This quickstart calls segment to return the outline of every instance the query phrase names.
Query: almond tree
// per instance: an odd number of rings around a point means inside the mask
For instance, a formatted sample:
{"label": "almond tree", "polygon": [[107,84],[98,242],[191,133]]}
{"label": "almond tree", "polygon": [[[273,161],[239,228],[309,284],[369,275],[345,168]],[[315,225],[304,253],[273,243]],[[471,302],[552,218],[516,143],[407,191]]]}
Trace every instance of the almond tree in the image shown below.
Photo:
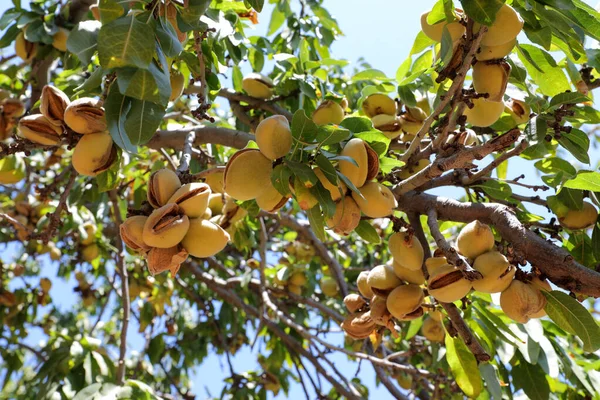
{"label": "almond tree", "polygon": [[[261,14],[265,0],[140,0],[136,1],[52,0],[10,7],[0,19],[0,242],[1,399],[200,398],[204,395],[190,384],[194,370],[216,353],[229,370],[218,398],[369,398],[369,388],[382,384],[393,398],[440,399],[466,397],[592,398],[600,392],[598,311],[595,300],[600,294],[600,228],[597,224],[600,175],[593,167],[600,112],[594,108],[592,89],[598,88],[600,14],[580,0],[460,0],[441,0],[424,13],[411,52],[392,78],[365,63],[353,68],[329,50],[342,31],[321,0],[277,1],[270,16]],[[258,15],[269,22],[267,36],[248,36],[245,28],[258,22]],[[461,199],[431,195],[433,188],[462,187]],[[248,346],[256,364],[236,363],[236,352]],[[509,177],[506,167],[519,159],[528,173]],[[375,370],[376,382],[361,375],[361,367]],[[143,343],[141,352],[131,351],[133,342]]]}

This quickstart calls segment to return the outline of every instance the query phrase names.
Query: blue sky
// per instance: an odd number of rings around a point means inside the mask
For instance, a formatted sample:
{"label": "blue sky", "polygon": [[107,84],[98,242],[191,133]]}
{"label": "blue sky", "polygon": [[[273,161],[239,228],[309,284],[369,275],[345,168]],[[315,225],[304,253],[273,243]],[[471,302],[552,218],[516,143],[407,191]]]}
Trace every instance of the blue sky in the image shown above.
{"label": "blue sky", "polygon": [[[361,56],[374,67],[383,71],[389,76],[394,76],[397,68],[409,52],[415,36],[420,28],[419,21],[420,14],[432,7],[434,0],[408,1],[370,0],[368,2],[341,0],[327,0],[324,5],[337,20],[344,33],[332,46],[332,57],[348,59],[351,63],[349,71]],[[194,391],[200,400],[206,397],[207,390],[215,397],[219,396],[223,378],[229,375],[225,361],[211,354],[197,370],[194,379]],[[508,177],[513,178],[524,172],[527,176],[524,183],[535,183],[540,181],[538,175],[532,167],[532,162],[519,159],[511,159],[509,163]],[[65,309],[79,299],[73,297],[72,288],[76,285],[74,280],[70,282],[54,282],[51,294]],[[361,381],[370,388],[371,398],[388,398],[389,394],[386,389],[376,387],[373,369],[368,363],[363,363],[360,372]],[[245,347],[233,359],[234,366],[239,373],[256,367],[255,356]],[[343,355],[335,355],[330,358],[349,379],[355,374],[358,363],[350,361]],[[248,35],[264,33],[269,22],[272,5],[268,4],[259,16],[260,24],[254,28],[256,33],[247,32]],[[143,343],[134,320],[130,329],[128,344],[130,349],[140,349]],[[464,191],[457,188],[443,188],[433,193],[457,198],[464,196]],[[43,258],[45,276],[55,276],[57,264],[49,265],[49,259]],[[343,345],[343,334],[329,334],[327,339],[338,345]],[[291,398],[304,398],[300,386],[296,384],[292,386]],[[542,207],[530,207],[531,211],[547,215]],[[514,191],[521,194],[533,194],[517,186]],[[0,13],[9,6],[8,1],[1,1]],[[579,165],[570,155],[566,155],[567,160]],[[596,149],[591,159],[598,160],[599,156]],[[39,333],[29,340],[39,340]],[[4,55],[13,53],[10,48]]]}

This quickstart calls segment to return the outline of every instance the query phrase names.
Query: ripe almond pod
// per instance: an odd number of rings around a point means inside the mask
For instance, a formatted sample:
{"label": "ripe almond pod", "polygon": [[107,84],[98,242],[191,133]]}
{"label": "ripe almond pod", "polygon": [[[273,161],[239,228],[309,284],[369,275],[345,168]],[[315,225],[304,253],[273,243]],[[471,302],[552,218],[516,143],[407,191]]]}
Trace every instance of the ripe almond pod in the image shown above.
{"label": "ripe almond pod", "polygon": [[433,342],[443,342],[445,338],[445,333],[444,328],[441,322],[430,317],[429,317],[424,320],[421,328],[421,332],[426,339]]}
{"label": "ripe almond pod", "polygon": [[500,117],[504,109],[504,103],[500,101],[498,102],[488,101],[483,98],[477,98],[472,100],[474,107],[465,109],[464,114],[467,118],[467,122],[474,126],[481,127],[488,127],[495,123]]}
{"label": "ripe almond pod", "polygon": [[293,140],[288,119],[281,115],[276,115],[269,117],[260,122],[255,131],[255,139],[261,153],[270,160],[276,160],[288,154],[292,146],[292,140]]}
{"label": "ripe almond pod", "polygon": [[345,116],[343,108],[339,104],[334,101],[330,100],[326,100],[321,103],[313,113],[312,118],[313,122],[318,125],[334,124],[337,125],[341,123]]}
{"label": "ripe almond pod", "polygon": [[507,258],[499,252],[495,251],[490,251],[477,257],[473,263],[473,267],[482,274],[483,277],[472,282],[473,289],[480,292],[489,293],[498,293],[504,291],[511,283],[516,272],[516,268],[511,266]]}
{"label": "ripe almond pod", "polygon": [[366,302],[360,295],[356,294],[350,294],[345,297],[343,301],[347,309],[350,313],[352,313],[356,312],[365,306],[366,306]]}
{"label": "ripe almond pod", "polygon": [[392,140],[395,139],[402,134],[402,127],[400,122],[395,115],[379,114],[372,117],[372,121],[374,128],[379,130],[387,137]]}
{"label": "ripe almond pod", "polygon": [[166,204],[176,191],[181,188],[181,182],[177,174],[173,171],[167,168],[163,168],[154,172],[150,177],[148,183],[147,200],[154,208],[158,208]]}
{"label": "ripe almond pod", "polygon": [[335,297],[337,296],[339,292],[339,288],[337,283],[334,279],[330,278],[324,278],[320,281],[319,285],[321,290],[323,294],[329,297]]}
{"label": "ripe almond pod", "polygon": [[268,77],[264,75],[257,73],[250,73],[244,77],[242,83],[242,87],[245,92],[250,96],[256,98],[263,99],[267,99],[273,96],[273,89],[274,85],[272,80]]}
{"label": "ripe almond pod", "polygon": [[473,79],[473,85],[476,91],[481,94],[486,93],[490,96],[485,99],[494,102],[501,102],[505,93],[511,69],[510,64],[502,60],[493,60],[495,61],[479,62],[474,66],[472,75]]}
{"label": "ripe almond pod", "polygon": [[395,197],[389,188],[378,182],[368,182],[359,189],[359,190],[363,197],[362,198],[354,192],[352,192],[352,196],[362,212],[362,213],[371,218],[381,218],[391,215],[398,204]]}
{"label": "ripe almond pod", "polygon": [[407,112],[400,116],[399,119],[400,124],[403,131],[409,134],[416,135],[421,128],[423,124],[423,122],[427,117],[424,111],[417,107],[413,108],[411,107],[407,107]]}
{"label": "ripe almond pod", "polygon": [[372,298],[374,294],[371,287],[368,282],[369,271],[362,271],[358,276],[356,284],[361,295],[368,299]]}
{"label": "ripe almond pod", "polygon": [[67,41],[70,31],[64,28],[59,28],[57,32],[53,35],[53,39],[52,46],[58,50],[62,52],[66,52],[67,50]]}
{"label": "ripe almond pod", "polygon": [[512,98],[505,102],[505,112],[511,115],[516,124],[519,125],[526,123],[530,120],[531,108],[528,104],[521,100],[513,99]]}
{"label": "ripe almond pod", "polygon": [[472,130],[467,128],[463,131],[457,134],[453,134],[449,135],[446,144],[459,144],[465,146],[469,146],[476,145],[478,142],[477,134]]}
{"label": "ripe almond pod", "polygon": [[347,316],[346,319],[342,322],[341,327],[349,337],[357,340],[362,339],[367,339],[376,327],[376,325],[371,316],[369,312],[364,312],[362,313],[353,313]]}
{"label": "ripe almond pod", "polygon": [[223,179],[224,175],[224,169],[216,169],[204,177],[205,183],[209,185],[213,194],[218,193],[224,193],[224,188],[223,190],[224,183]]}
{"label": "ripe almond pod", "polygon": [[293,284],[297,286],[305,286],[307,282],[307,280],[306,276],[304,272],[298,271],[293,273],[292,273],[288,281],[289,281],[290,284]]}
{"label": "ripe almond pod", "polygon": [[14,184],[20,181],[25,178],[26,174],[25,164],[23,160],[20,156],[16,154],[12,154],[0,159],[0,184],[9,185]]}
{"label": "ripe almond pod", "polygon": [[[190,220],[182,211],[179,206],[173,203],[169,203],[151,212],[145,224],[143,230],[143,240],[148,246],[160,248],[170,248],[175,246],[181,242],[187,234],[190,227]],[[186,246],[186,250],[190,251]],[[206,241],[206,238],[202,240]]]}
{"label": "ripe almond pod", "polygon": [[399,177],[404,180],[407,179],[421,171],[431,164],[429,159],[419,159],[416,164],[410,165],[405,166],[398,174]]}
{"label": "ripe almond pod", "polygon": [[186,250],[194,257],[203,258],[210,257],[216,254],[225,248],[230,239],[230,235],[219,226],[207,220],[197,218],[190,220],[189,229],[181,243]]}
{"label": "ripe almond pod", "polygon": [[397,107],[395,101],[385,94],[379,93],[369,95],[363,102],[362,105],[363,112],[370,118],[372,118],[377,115],[384,114],[395,116],[397,112]]}
{"label": "ripe almond pod", "polygon": [[370,302],[370,313],[373,320],[377,325],[386,326],[388,325],[388,323],[392,316],[390,312],[388,311],[386,301],[386,297],[374,295]]}
{"label": "ripe almond pod", "polygon": [[366,142],[358,138],[354,138],[347,142],[342,150],[341,155],[354,159],[357,165],[345,160],[339,160],[339,166],[340,172],[348,178],[353,183],[356,188],[362,187],[366,181],[373,179],[379,171],[379,162],[377,154]]}
{"label": "ripe almond pod", "polygon": [[590,203],[584,200],[582,210],[570,210],[563,216],[559,218],[559,222],[561,226],[571,230],[580,230],[588,228],[595,224],[598,216],[598,212],[594,206]]}
{"label": "ripe almond pod", "polygon": [[60,127],[63,123],[65,110],[70,105],[70,101],[66,94],[61,90],[53,86],[47,85],[42,90],[40,102],[40,112],[53,124]]}
{"label": "ripe almond pod", "polygon": [[257,205],[263,210],[270,213],[275,213],[287,203],[289,197],[281,195],[274,186],[271,185],[260,195],[256,198]]}
{"label": "ripe almond pod", "polygon": [[496,59],[501,59],[507,56],[512,50],[515,46],[517,42],[516,38],[512,40],[500,45],[496,46],[488,46],[482,45],[478,53],[476,53],[476,59],[479,61],[486,61]]}
{"label": "ripe almond pod", "polygon": [[20,136],[40,145],[55,145],[59,143],[62,132],[62,128],[54,125],[47,118],[41,114],[34,114],[32,115],[26,116],[20,119],[18,126],[18,132]]}
{"label": "ripe almond pod", "polygon": [[343,200],[336,202],[336,210],[334,216],[326,219],[327,228],[331,229],[336,233],[346,236],[350,234],[358,225],[360,221],[361,212],[360,209],[354,200],[350,196],[346,196]]}
{"label": "ripe almond pod", "polygon": [[17,36],[15,40],[15,51],[16,55],[28,63],[36,56],[37,52],[37,43],[32,42],[25,40],[24,32],[20,32]]}
{"label": "ripe almond pod", "polygon": [[[493,23],[488,29],[481,42],[482,45],[489,46],[498,46],[511,41],[516,38],[521,31],[524,24],[523,20],[517,12],[511,7],[505,4],[498,10]],[[479,23],[475,25],[475,30],[478,30]]]}
{"label": "ripe almond pod", "polygon": [[430,318],[439,322],[442,322],[444,316],[441,311],[435,310],[433,311],[429,311],[429,316]]}
{"label": "ripe almond pod", "polygon": [[[549,283],[546,279],[542,280],[537,277],[534,277],[531,281],[531,285],[532,285],[541,291],[552,291],[551,287]],[[538,312],[531,314],[531,318],[541,318],[547,315],[547,314],[544,308],[541,308]]]}
{"label": "ripe almond pod", "polygon": [[93,98],[81,98],[71,102],[64,112],[64,121],[74,132],[81,134],[88,134],[106,131],[107,125],[105,114],[101,101]]}
{"label": "ripe almond pod", "polygon": [[368,272],[367,283],[371,289],[377,289],[383,291],[389,291],[397,287],[402,284],[402,281],[396,276],[392,267],[387,265],[378,265]]}
{"label": "ripe almond pod", "polygon": [[425,283],[425,277],[421,268],[417,270],[412,270],[405,268],[397,262],[393,261],[392,266],[397,277],[406,282],[409,283],[420,285]]}
{"label": "ripe almond pod", "polygon": [[472,282],[465,279],[461,271],[451,265],[447,264],[434,270],[428,281],[428,288],[429,294],[439,301],[449,303],[459,300],[466,296],[470,291],[472,287]]}
{"label": "ripe almond pod", "polygon": [[495,244],[494,236],[489,226],[476,220],[462,227],[456,241],[456,246],[459,252],[464,256],[471,259],[475,259],[482,254],[487,252],[493,249]]}
{"label": "ripe almond pod", "polygon": [[254,199],[263,193],[271,184],[272,161],[267,158],[257,149],[244,149],[235,153],[228,161],[224,174],[224,191],[236,200],[244,201]]}
{"label": "ripe almond pod", "polygon": [[422,314],[422,310],[421,306],[424,300],[424,294],[422,289],[417,285],[410,284],[406,285],[401,285],[392,290],[389,294],[386,302],[387,308],[392,315],[393,316],[398,319],[402,319],[420,309]]}
{"label": "ripe almond pod", "polygon": [[431,39],[437,42],[441,42],[442,38],[443,32],[444,27],[446,27],[451,36],[453,42],[461,38],[461,36],[465,33],[466,29],[460,22],[456,21],[448,23],[445,19],[439,22],[434,24],[428,24],[427,19],[429,12],[425,12],[427,13],[422,14],[420,20],[423,33]]}
{"label": "ripe almond pod", "polygon": [[221,214],[224,206],[229,196],[223,193],[212,193],[209,197],[209,201],[208,206],[213,216],[217,216]]}
{"label": "ripe almond pod", "polygon": [[79,174],[87,176],[95,176],[109,168],[117,158],[117,150],[109,133],[96,133],[87,135],[80,139],[75,148],[72,157],[72,165]]}
{"label": "ripe almond pod", "polygon": [[0,103],[2,106],[2,112],[3,116],[9,120],[13,120],[20,117],[24,115],[25,111],[25,107],[21,100],[8,98],[1,101]]}
{"label": "ripe almond pod", "polygon": [[176,100],[182,96],[186,79],[184,75],[180,71],[171,69],[170,76],[171,93],[169,99],[171,102]]}
{"label": "ripe almond pod", "polygon": [[330,194],[333,201],[337,201],[347,192],[347,188],[345,184],[336,176],[338,180],[338,184],[337,186],[331,183],[324,174],[320,168],[316,167],[313,170],[318,179],[325,189],[329,191]]}
{"label": "ripe almond pod", "polygon": [[169,199],[166,203],[176,203],[189,218],[196,218],[201,217],[205,214],[208,204],[211,192],[210,187],[205,183],[193,182],[181,186]]}
{"label": "ripe almond pod", "polygon": [[395,262],[401,266],[410,270],[417,270],[421,269],[424,259],[424,253],[422,245],[415,236],[410,236],[405,232],[398,232],[391,235],[388,241],[388,248]]}
{"label": "ripe almond pod", "polygon": [[514,321],[521,323],[525,323],[546,306],[546,299],[539,289],[533,285],[517,280],[513,280],[511,284],[500,296],[500,305],[505,314]]}
{"label": "ripe almond pod", "polygon": [[169,248],[152,248],[149,252],[147,257],[148,269],[152,275],[159,274],[167,270],[170,270],[172,276],[175,276],[179,269],[181,264],[187,260],[188,254],[186,250],[180,245],[177,245]]}
{"label": "ripe almond pod", "polygon": [[83,236],[80,236],[81,239],[80,242],[83,245],[88,245],[94,243],[96,239],[97,227],[96,223],[86,222],[88,223],[84,223],[82,227],[86,235],[84,239]]}
{"label": "ripe almond pod", "polygon": [[120,226],[120,236],[123,241],[131,250],[144,253],[150,250],[150,246],[146,245],[143,239],[143,229],[148,217],[141,215],[137,216],[133,216],[126,219]]}

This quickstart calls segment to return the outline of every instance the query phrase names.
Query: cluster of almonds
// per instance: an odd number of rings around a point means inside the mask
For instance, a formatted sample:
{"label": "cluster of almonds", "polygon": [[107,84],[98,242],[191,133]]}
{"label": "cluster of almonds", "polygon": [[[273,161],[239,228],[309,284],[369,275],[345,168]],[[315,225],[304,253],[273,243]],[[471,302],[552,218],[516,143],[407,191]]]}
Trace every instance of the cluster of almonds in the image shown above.
{"label": "cluster of almonds", "polygon": [[117,148],[107,130],[107,123],[101,101],[93,98],[82,98],[72,101],[60,89],[46,84],[42,91],[40,109],[40,114],[33,114],[21,118],[18,124],[18,133],[22,137],[40,145],[51,146],[56,146],[61,143],[63,136],[67,135],[69,130],[81,135],[75,147],[72,157],[72,165],[79,174],[87,176],[95,176],[109,168],[117,157]]}
{"label": "cluster of almonds", "polygon": [[183,185],[176,173],[168,169],[162,169],[153,173],[148,184],[147,200],[154,209],[149,216],[137,215],[127,218],[120,227],[121,238],[129,248],[147,258],[149,271],[154,274],[169,270],[174,275],[189,255],[200,258],[210,257],[221,251],[228,243],[230,235],[218,225],[206,219],[210,214],[208,208],[211,192],[210,186],[206,183],[194,182]]}
{"label": "cluster of almonds", "polygon": [[[505,111],[511,115],[518,125],[529,120],[530,108],[521,100],[512,99],[504,104],[503,99],[511,69],[510,65],[503,59],[512,51],[517,42],[516,37],[521,32],[524,22],[518,13],[511,7],[507,5],[503,5],[496,14],[495,20],[483,37],[480,48],[476,56],[477,61],[473,68],[472,75],[474,89],[480,94],[487,93],[487,97],[472,99],[473,107],[465,110],[464,114],[471,125],[481,127],[487,127],[495,123]],[[442,21],[430,25],[427,20],[430,13],[426,12],[421,17],[421,25],[423,33],[436,42],[441,42],[444,28],[446,28],[454,43],[454,48],[456,49],[466,29],[459,19],[452,22]],[[462,10],[456,9],[457,15],[462,16]],[[480,29],[480,25],[476,23],[475,28],[476,32]]]}
{"label": "cluster of almonds", "polygon": [[[493,234],[490,227],[478,221],[474,221],[463,228],[458,236],[456,244],[458,252],[468,259],[473,260],[473,268],[482,274],[482,278],[474,281],[467,280],[458,268],[448,263],[446,257],[432,257],[424,261],[429,275],[426,287],[429,295],[439,302],[449,303],[462,299],[473,289],[483,293],[500,293],[500,304],[505,314],[516,322],[525,323],[531,318],[539,318],[545,315],[544,308],[546,300],[540,290],[551,290],[548,282],[535,277],[526,282],[514,278],[516,270],[504,255],[494,249],[495,243]],[[395,334],[392,318],[401,321],[411,320],[422,316],[424,312],[425,297],[424,292],[425,277],[421,267],[424,260],[423,248],[417,239],[405,232],[397,232],[390,237],[388,246],[393,258],[392,263],[376,266],[372,270],[360,272],[357,281],[357,286],[361,296],[354,294],[350,295],[344,300],[350,314],[341,326],[351,338],[362,339],[368,337],[378,325],[387,327]],[[441,327],[435,322],[429,322],[423,329],[430,337],[439,338],[436,334]],[[437,314],[432,320],[440,322]]]}

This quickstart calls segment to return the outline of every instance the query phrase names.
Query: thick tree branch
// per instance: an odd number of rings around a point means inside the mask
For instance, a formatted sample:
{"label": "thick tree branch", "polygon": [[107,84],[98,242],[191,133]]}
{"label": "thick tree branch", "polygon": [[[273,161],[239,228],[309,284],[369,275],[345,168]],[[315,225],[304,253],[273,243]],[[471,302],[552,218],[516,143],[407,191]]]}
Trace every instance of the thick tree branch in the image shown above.
{"label": "thick tree branch", "polygon": [[446,311],[453,326],[479,362],[486,362],[490,360],[490,356],[481,345],[468,326],[467,326],[458,309],[453,303],[441,303],[443,307]]}
{"label": "thick tree branch", "polygon": [[420,193],[413,192],[397,196],[400,210],[425,214],[432,209],[436,210],[439,219],[461,222],[470,222],[477,219],[485,223],[493,225],[504,239],[511,243],[514,249],[558,286],[570,291],[594,297],[600,297],[600,273],[581,265],[565,250],[556,246],[525,227],[508,207],[493,203],[479,203],[461,202],[451,199]]}
{"label": "thick tree branch", "polygon": [[213,126],[192,126],[174,130],[161,130],[156,132],[152,139],[148,142],[147,147],[158,150],[162,147],[166,148],[181,149],[183,148],[186,136],[190,132],[195,132],[194,146],[210,143],[211,144],[217,144],[239,149],[244,148],[249,140],[253,139],[252,135],[248,133],[232,129]]}

